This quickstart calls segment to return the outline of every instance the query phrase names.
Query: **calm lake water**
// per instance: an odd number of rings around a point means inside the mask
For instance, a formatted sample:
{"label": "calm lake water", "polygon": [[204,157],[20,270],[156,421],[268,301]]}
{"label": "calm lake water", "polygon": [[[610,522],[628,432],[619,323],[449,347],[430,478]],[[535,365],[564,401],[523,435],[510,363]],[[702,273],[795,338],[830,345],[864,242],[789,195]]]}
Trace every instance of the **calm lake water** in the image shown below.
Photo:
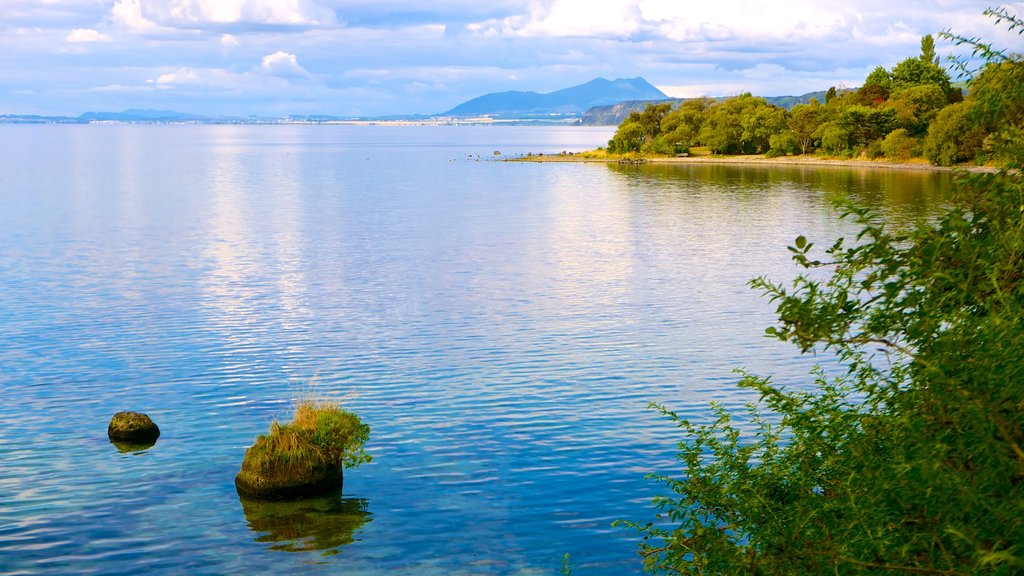
{"label": "calm lake water", "polygon": [[[493,162],[493,154],[581,150],[605,143],[612,130],[585,128],[230,126],[0,126],[0,574],[27,574],[557,574],[567,552],[578,575],[640,574],[635,535],[610,525],[616,518],[653,519],[650,499],[662,489],[643,478],[649,472],[674,472],[675,428],[645,407],[655,400],[700,421],[712,400],[738,407],[754,398],[736,388],[733,368],[745,367],[787,385],[806,386],[814,359],[762,336],[773,309],[745,284],[761,273],[782,280],[796,274],[785,247],[800,233],[825,244],[847,230],[827,199],[842,192],[863,199],[903,222],[929,215],[950,185],[948,174],[828,168],[675,167]],[[346,473],[343,495],[285,505],[240,501],[232,482],[246,447],[309,386],[340,397],[372,426],[371,463]],[[157,445],[143,452],[120,452],[105,438],[108,419],[119,410],[146,411],[163,430]]]}

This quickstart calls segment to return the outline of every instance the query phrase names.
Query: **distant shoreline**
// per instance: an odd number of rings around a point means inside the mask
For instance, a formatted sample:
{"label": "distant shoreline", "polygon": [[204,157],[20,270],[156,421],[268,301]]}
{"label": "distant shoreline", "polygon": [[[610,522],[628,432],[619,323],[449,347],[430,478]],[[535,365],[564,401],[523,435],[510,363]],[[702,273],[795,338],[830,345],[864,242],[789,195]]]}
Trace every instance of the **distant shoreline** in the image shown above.
{"label": "distant shoreline", "polygon": [[795,156],[768,158],[762,155],[667,157],[656,157],[632,159],[624,158],[600,158],[588,157],[581,154],[547,154],[543,155],[522,156],[504,160],[511,162],[526,162],[549,163],[567,162],[576,163],[632,164],[691,165],[696,164],[776,166],[795,166],[865,168],[943,172],[958,170],[970,172],[996,172],[997,168],[989,166],[959,166],[949,167],[932,165],[924,162],[917,163],[911,162],[898,163],[881,160],[851,159],[830,159],[817,157]]}

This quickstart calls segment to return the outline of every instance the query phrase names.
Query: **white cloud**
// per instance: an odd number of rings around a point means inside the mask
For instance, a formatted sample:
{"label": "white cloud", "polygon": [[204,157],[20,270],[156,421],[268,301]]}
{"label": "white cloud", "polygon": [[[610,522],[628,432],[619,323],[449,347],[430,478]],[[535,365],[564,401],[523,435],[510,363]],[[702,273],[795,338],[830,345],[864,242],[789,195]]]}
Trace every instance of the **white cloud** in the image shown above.
{"label": "white cloud", "polygon": [[309,73],[298,63],[297,57],[293,54],[281,51],[278,51],[263,57],[260,66],[260,70],[268,75],[286,77],[308,77]]}
{"label": "white cloud", "polygon": [[[0,107],[6,110],[100,108],[174,106],[177,98],[201,111],[207,103],[230,110],[260,111],[280,97],[282,103],[306,102],[317,111],[347,115],[358,111],[380,113],[437,112],[484,93],[514,89],[547,92],[592,79],[642,76],[674,95],[725,95],[745,90],[764,95],[803,93],[843,82],[855,87],[875,65],[890,67],[919,51],[920,35],[947,29],[1019,51],[1020,37],[980,14],[987,3],[959,0],[916,0],[907,4],[888,0],[795,0],[774,4],[745,0],[716,0],[711,4],[687,0],[451,0],[423,3],[410,0],[0,0],[0,54],[17,54],[2,71],[10,89],[0,94]],[[140,87],[138,101],[92,98],[76,99],[86,87]],[[124,58],[96,48],[109,35]],[[940,56],[963,51],[947,43],[937,42]],[[1024,2],[1016,0],[1010,6],[1024,15]],[[343,89],[353,100],[335,97]]]}
{"label": "white cloud", "polygon": [[510,35],[516,36],[587,37],[599,36],[626,37],[640,29],[641,19],[636,0],[607,0],[598,6],[590,0],[553,0],[546,4],[534,4],[528,14],[517,15],[468,25],[467,30],[485,36]]}
{"label": "white cloud", "polygon": [[268,84],[276,86],[286,86],[297,79],[299,84],[305,84],[313,76],[299,64],[296,55],[279,51],[263,57],[258,65],[245,72],[235,72],[221,68],[182,67],[159,74],[155,79],[147,80],[147,83],[165,89],[177,87],[190,87],[220,89],[254,89],[265,88]]}
{"label": "white cloud", "polygon": [[750,0],[721,0],[711,3],[682,3],[671,0],[639,0],[638,5],[644,21],[654,24],[661,36],[678,41],[731,38],[736,37],[747,39],[809,40],[826,38],[860,19],[843,4],[830,5],[826,2],[806,0],[789,0],[784,7],[777,4]]}
{"label": "white cloud", "polygon": [[[211,69],[204,72],[195,69],[181,68],[176,71],[159,75],[153,82],[159,85],[191,85],[207,83],[212,74]],[[225,72],[221,69],[220,72]]]}
{"label": "white cloud", "polygon": [[609,0],[597,6],[590,0],[556,0],[545,10],[537,11],[526,25],[520,30],[521,34],[529,36],[552,36],[563,37],[586,36],[607,36],[626,37],[637,31],[641,24],[640,13],[634,0]]}
{"label": "white cloud", "polygon": [[126,28],[133,33],[148,34],[163,34],[174,31],[158,24],[144,15],[142,0],[116,0],[111,10],[110,18],[114,24]]}
{"label": "white cloud", "polygon": [[319,4],[317,0],[143,0],[145,13],[150,18],[166,26],[176,26],[193,27],[208,24],[236,24],[240,23],[306,26],[328,26],[337,23],[334,11]]}
{"label": "white cloud", "polygon": [[93,29],[87,29],[79,28],[77,29],[73,29],[66,37],[66,41],[74,43],[110,42],[112,41],[111,36],[97,31]]}
{"label": "white cloud", "polygon": [[901,20],[915,19],[918,7],[898,11],[886,0],[864,0],[855,4],[833,0],[790,0],[783,6],[758,0],[717,0],[713,2],[685,2],[678,0],[609,0],[596,4],[591,0],[540,0],[517,14],[467,25],[469,31],[484,37],[502,36],[632,38],[640,40],[660,38],[678,42],[697,42],[741,39],[745,41],[770,40],[786,42],[834,40],[852,35],[883,37],[889,27],[903,25]]}
{"label": "white cloud", "polygon": [[[199,31],[212,25],[216,26],[253,24],[315,27],[335,25],[337,21],[333,10],[321,6],[314,0],[115,0],[106,21],[127,29],[133,33],[147,35],[166,35],[188,31]],[[225,36],[233,38],[229,33]]]}

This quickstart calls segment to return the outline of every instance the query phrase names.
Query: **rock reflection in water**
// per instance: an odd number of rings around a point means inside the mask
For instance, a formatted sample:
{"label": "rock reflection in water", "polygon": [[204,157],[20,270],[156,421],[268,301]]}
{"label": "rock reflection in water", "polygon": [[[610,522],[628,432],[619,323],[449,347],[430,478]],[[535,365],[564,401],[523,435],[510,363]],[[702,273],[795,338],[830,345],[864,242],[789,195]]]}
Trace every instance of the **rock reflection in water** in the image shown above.
{"label": "rock reflection in water", "polygon": [[145,451],[154,446],[157,442],[124,442],[111,440],[110,443],[114,445],[117,450],[121,453],[140,453]]}
{"label": "rock reflection in water", "polygon": [[261,533],[255,540],[262,543],[271,543],[270,549],[290,552],[323,551],[324,555],[336,554],[339,548],[354,541],[356,532],[373,517],[367,509],[367,500],[360,498],[341,498],[340,492],[332,495],[291,501],[263,501],[240,497],[241,502],[249,528],[254,532]]}

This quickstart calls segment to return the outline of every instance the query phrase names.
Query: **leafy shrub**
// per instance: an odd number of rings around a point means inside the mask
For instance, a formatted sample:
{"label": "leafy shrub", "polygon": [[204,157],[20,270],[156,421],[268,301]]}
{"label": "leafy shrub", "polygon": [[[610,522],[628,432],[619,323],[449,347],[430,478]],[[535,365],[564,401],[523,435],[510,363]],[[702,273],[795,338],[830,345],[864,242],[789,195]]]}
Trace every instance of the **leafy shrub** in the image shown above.
{"label": "leafy shrub", "polygon": [[363,451],[363,447],[369,437],[370,428],[354,413],[341,409],[337,402],[327,401],[305,400],[296,404],[295,415],[292,426],[301,429],[332,465],[341,465],[347,469],[371,461],[371,457]]}
{"label": "leafy shrub", "polygon": [[917,140],[909,135],[906,129],[901,128],[891,132],[881,143],[881,149],[885,156],[893,160],[904,161],[910,159],[914,154],[915,149],[917,145]]}
{"label": "leafy shrub", "polygon": [[835,122],[827,122],[819,126],[812,136],[820,141],[821,145],[821,150],[825,153],[831,155],[840,155],[849,150],[851,142],[851,136],[850,132]]}
{"label": "leafy shrub", "polygon": [[946,94],[938,85],[922,85],[908,88],[894,95],[886,105],[894,110],[896,114],[897,125],[908,130],[914,137],[923,135],[940,110],[948,104]]}
{"label": "leafy shrub", "polygon": [[792,131],[788,130],[777,134],[774,134],[769,138],[770,148],[767,154],[770,157],[783,156],[789,154],[796,154],[800,152],[800,146],[796,136]]}
{"label": "leafy shrub", "polygon": [[864,156],[870,159],[876,159],[881,157],[884,155],[882,145],[882,139],[877,139],[868,143],[863,152]]}
{"label": "leafy shrub", "polygon": [[697,426],[661,408],[684,432],[678,457],[686,467],[682,479],[658,477],[670,492],[655,502],[671,525],[626,523],[644,534],[641,552],[651,573],[766,574],[859,574],[863,573],[1014,574],[1024,569],[1024,445],[1024,333],[1024,233],[1019,214],[1024,201],[1024,175],[1008,171],[960,178],[957,202],[938,222],[901,233],[892,232],[865,208],[849,208],[861,228],[858,243],[835,242],[821,263],[811,252],[812,244],[799,237],[791,249],[802,268],[832,271],[823,281],[820,272],[799,277],[791,288],[762,279],[753,282],[776,302],[779,322],[767,332],[806,351],[833,350],[849,370],[831,379],[816,372],[814,392],[783,390],[766,379],[747,374],[739,385],[759,392],[762,405],[748,407],[746,423],[733,424],[733,415],[716,406],[713,424]]}
{"label": "leafy shrub", "polygon": [[883,137],[893,129],[897,118],[896,111],[890,108],[876,108],[860,105],[851,105],[842,110],[839,115],[838,124],[847,131],[851,143],[860,146],[866,146],[872,141]]}
{"label": "leafy shrub", "polygon": [[313,442],[325,455],[331,462],[339,462],[346,468],[351,468],[370,461],[371,457],[363,451],[363,446],[369,437],[370,427],[362,422],[359,418],[350,412],[339,410],[330,410],[319,413],[316,418],[315,428],[312,437]]}
{"label": "leafy shrub", "polygon": [[924,155],[933,165],[948,166],[973,158],[981,149],[985,134],[971,119],[970,103],[966,101],[948,106],[939,112],[936,118],[931,124],[923,144]]}

